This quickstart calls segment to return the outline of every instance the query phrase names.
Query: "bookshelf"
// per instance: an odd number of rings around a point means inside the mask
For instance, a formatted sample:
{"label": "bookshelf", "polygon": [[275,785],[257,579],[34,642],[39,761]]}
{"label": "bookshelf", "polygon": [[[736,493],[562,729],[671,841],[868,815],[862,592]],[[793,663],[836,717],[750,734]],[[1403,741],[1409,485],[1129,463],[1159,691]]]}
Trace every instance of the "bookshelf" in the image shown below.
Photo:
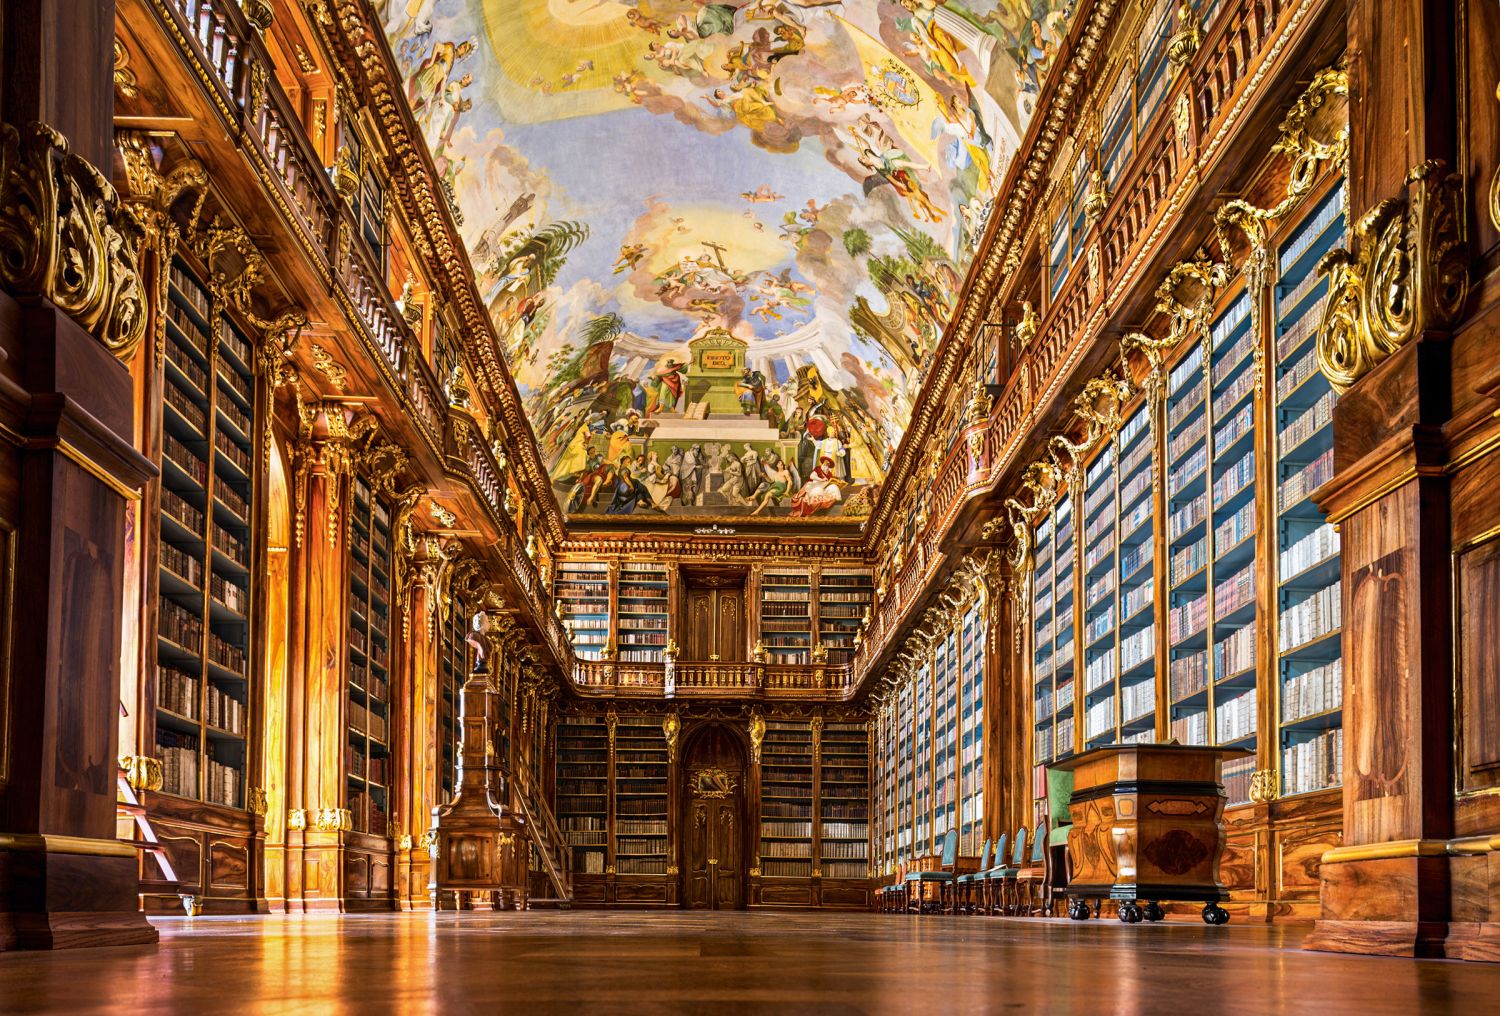
{"label": "bookshelf", "polygon": [[567,561],[559,563],[554,592],[563,625],[569,634],[575,653],[580,659],[597,660],[605,658],[610,644],[610,584],[609,565],[604,562],[581,562]]}
{"label": "bookshelf", "polygon": [[1033,762],[1039,766],[1074,753],[1074,680],[1075,634],[1074,628],[1075,560],[1073,502],[1062,492],[1048,517],[1038,526],[1034,543],[1035,567],[1033,586],[1033,659]]}
{"label": "bookshelf", "polygon": [[813,806],[814,748],[812,727],[808,722],[768,720],[762,746],[761,766],[759,864],[763,878],[806,878],[811,876],[813,865]]}
{"label": "bookshelf", "polygon": [[904,863],[912,857],[914,848],[912,803],[913,799],[915,759],[912,737],[914,690],[908,682],[901,686],[897,694],[895,735],[897,762],[897,790],[894,819],[896,832],[895,857],[898,864]]}
{"label": "bookshelf", "polygon": [[669,634],[669,597],[668,572],[663,564],[624,563],[618,575],[616,621],[616,646],[621,662],[647,663],[663,663]]}
{"label": "bookshelf", "polygon": [[977,853],[984,834],[984,677],[985,627],[983,611],[977,602],[963,615],[960,633],[960,693],[962,704],[960,723],[960,818],[961,852]]}
{"label": "bookshelf", "polygon": [[163,792],[236,809],[244,807],[250,692],[248,669],[252,590],[250,553],[255,385],[250,344],[227,318],[215,314],[207,289],[180,259],[170,266],[164,317],[167,340],[163,367],[161,509],[159,520],[155,746],[163,767]]}
{"label": "bookshelf", "polygon": [[348,557],[349,582],[347,703],[348,707],[347,794],[355,831],[382,836],[387,834],[390,763],[390,581],[392,548],[389,507],[376,496],[364,478],[357,475],[351,481]]}
{"label": "bookshelf", "polygon": [[819,870],[822,877],[834,879],[866,879],[870,873],[870,807],[869,732],[865,724],[828,722],[823,726],[818,743],[819,769],[818,805],[819,811]]}
{"label": "bookshelf", "polygon": [[569,716],[558,723],[555,761],[556,813],[560,827],[572,852],[574,873],[604,875],[607,865],[609,758],[608,734],[604,718],[597,716]]}
{"label": "bookshelf", "polygon": [[668,867],[669,761],[666,741],[660,720],[647,717],[621,717],[616,728],[613,780],[615,825],[614,830],[614,852],[616,871],[619,875],[666,876]]}
{"label": "bookshelf", "polygon": [[811,662],[813,626],[811,582],[809,572],[782,569],[766,571],[760,579],[760,640],[767,652],[767,662],[774,664],[807,664]]}
{"label": "bookshelf", "polygon": [[958,654],[957,633],[951,629],[939,643],[934,658],[934,709],[932,751],[933,763],[933,842],[939,844],[947,831],[957,825],[958,771],[957,762],[958,750],[957,737],[959,704],[958,685]]}
{"label": "bookshelf", "polygon": [[440,802],[451,801],[456,788],[457,770],[459,697],[471,666],[467,638],[470,613],[467,603],[455,598],[440,631],[437,714],[437,745]]}
{"label": "bookshelf", "polygon": [[1327,283],[1314,268],[1327,250],[1343,242],[1345,184],[1341,179],[1285,238],[1277,250],[1273,409],[1275,455],[1277,663],[1280,731],[1278,744],[1283,796],[1305,793],[1342,784],[1342,712],[1340,554],[1338,533],[1311,501],[1312,492],[1332,477],[1332,410],[1336,395],[1316,365],[1315,337]]}
{"label": "bookshelf", "polygon": [[852,660],[855,644],[855,637],[862,623],[865,613],[873,604],[873,579],[868,571],[825,568],[820,572],[818,590],[818,641],[827,651],[827,662],[832,665],[844,665]]}
{"label": "bookshelf", "polygon": [[932,827],[933,780],[934,764],[932,745],[932,691],[933,669],[930,658],[920,669],[917,677],[913,706],[914,731],[913,770],[913,853],[918,856],[931,852],[933,844]]}
{"label": "bookshelf", "polygon": [[897,807],[898,789],[897,764],[899,733],[894,702],[888,701],[879,714],[879,783],[881,799],[880,832],[882,871],[889,873],[897,864]]}
{"label": "bookshelf", "polygon": [[[1211,325],[1209,386],[1211,430],[1210,514],[1208,535],[1211,558],[1209,570],[1212,593],[1210,604],[1209,700],[1213,710],[1211,742],[1256,751],[1258,739],[1258,696],[1255,654],[1257,601],[1256,562],[1257,462],[1255,444],[1255,345],[1261,340],[1252,327],[1251,296],[1243,292],[1236,296]],[[1249,759],[1230,764],[1226,786],[1231,804],[1248,800],[1248,778],[1239,779],[1240,772]]]}
{"label": "bookshelf", "polygon": [[1185,744],[1209,744],[1208,607],[1209,599],[1208,468],[1210,423],[1204,346],[1195,342],[1170,370],[1167,391],[1166,507],[1168,608],[1167,619],[1169,718],[1171,735]]}
{"label": "bookshelf", "polygon": [[1082,708],[1085,746],[1089,748],[1114,742],[1118,721],[1118,659],[1117,534],[1117,473],[1118,455],[1117,442],[1107,442],[1085,473],[1081,544],[1083,551],[1083,608],[1084,612]]}

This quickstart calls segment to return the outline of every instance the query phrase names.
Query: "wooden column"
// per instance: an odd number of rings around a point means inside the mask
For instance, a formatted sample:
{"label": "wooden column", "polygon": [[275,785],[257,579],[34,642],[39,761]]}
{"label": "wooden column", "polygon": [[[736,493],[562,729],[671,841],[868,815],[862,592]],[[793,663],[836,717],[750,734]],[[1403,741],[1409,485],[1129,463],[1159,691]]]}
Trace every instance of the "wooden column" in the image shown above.
{"label": "wooden column", "polygon": [[348,478],[351,456],[345,407],[331,402],[302,407],[302,425],[294,460],[294,528],[290,567],[289,736],[287,776],[286,906],[293,911],[336,909],[342,904],[341,835],[353,826],[343,788],[347,732],[345,665],[348,621],[346,607]]}
{"label": "wooden column", "polygon": [[[8,165],[0,225],[12,250],[0,278],[0,532],[0,949],[155,943],[158,934],[137,910],[138,860],[132,847],[115,839],[118,737],[126,594],[127,506],[154,470],[134,448],[133,382],[126,366],[144,335],[146,294],[135,266],[141,231],[124,217],[110,188],[112,0],[19,0],[4,6],[0,87]],[[62,218],[70,212],[75,221],[65,239]],[[24,208],[37,209],[41,219],[27,219]]]}
{"label": "wooden column", "polygon": [[[1345,392],[1334,411],[1335,476],[1316,496],[1341,532],[1344,681],[1343,845],[1323,855],[1322,917],[1306,945],[1323,950],[1425,956],[1444,956],[1450,908],[1447,842],[1453,835],[1453,571],[1450,553],[1450,480],[1443,428],[1453,412],[1452,338],[1463,312],[1467,256],[1445,246],[1459,239],[1463,183],[1448,187],[1456,140],[1455,5],[1449,0],[1354,0],[1349,4],[1350,222],[1356,222],[1383,201],[1410,226],[1413,242],[1392,274],[1359,263],[1385,249],[1380,231],[1352,235],[1350,277],[1365,285],[1362,295],[1341,286],[1335,271],[1331,304],[1389,315],[1398,297],[1408,318],[1392,332],[1363,315],[1345,330],[1325,316],[1319,340],[1320,365]],[[1443,233],[1443,217],[1450,212],[1452,232]],[[1328,341],[1342,330],[1341,348]]]}
{"label": "wooden column", "polygon": [[[398,677],[405,704],[400,756],[393,768],[392,789],[397,793],[395,811],[398,816],[396,894],[399,909],[420,910],[432,908],[428,887],[431,861],[426,836],[439,795],[438,705],[440,693],[439,627],[443,609],[438,601],[439,576],[448,563],[438,540],[425,536],[418,540],[401,593],[401,671]],[[446,609],[459,609],[456,600]]]}

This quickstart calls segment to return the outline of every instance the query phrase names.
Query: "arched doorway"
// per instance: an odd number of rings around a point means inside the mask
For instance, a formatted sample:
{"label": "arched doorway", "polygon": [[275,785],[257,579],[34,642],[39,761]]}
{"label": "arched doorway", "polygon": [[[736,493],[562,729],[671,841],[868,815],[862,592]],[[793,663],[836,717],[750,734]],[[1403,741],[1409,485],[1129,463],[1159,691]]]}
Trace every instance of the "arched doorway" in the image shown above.
{"label": "arched doorway", "polygon": [[682,899],[686,908],[711,910],[738,909],[744,906],[746,818],[746,745],[737,730],[720,723],[706,723],[687,734],[680,773],[683,784],[681,789],[683,842]]}

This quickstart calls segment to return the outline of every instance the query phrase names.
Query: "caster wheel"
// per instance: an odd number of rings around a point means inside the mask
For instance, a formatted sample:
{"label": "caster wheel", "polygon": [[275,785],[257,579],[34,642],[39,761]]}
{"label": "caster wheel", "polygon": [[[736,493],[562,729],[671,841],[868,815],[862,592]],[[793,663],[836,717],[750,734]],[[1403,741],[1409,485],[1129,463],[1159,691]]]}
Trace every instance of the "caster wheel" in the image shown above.
{"label": "caster wheel", "polygon": [[1205,923],[1214,926],[1226,924],[1230,918],[1229,912],[1216,904],[1210,903],[1203,908],[1202,916]]}
{"label": "caster wheel", "polygon": [[1068,915],[1072,920],[1079,921],[1085,921],[1089,919],[1090,915],[1090,909],[1087,902],[1081,899],[1071,900],[1068,907]]}
{"label": "caster wheel", "polygon": [[1122,902],[1119,906],[1119,920],[1124,923],[1130,924],[1139,923],[1142,919],[1142,912],[1140,907],[1134,902]]}
{"label": "caster wheel", "polygon": [[1158,922],[1164,919],[1165,913],[1159,903],[1152,901],[1145,906],[1143,913],[1144,919],[1148,922]]}

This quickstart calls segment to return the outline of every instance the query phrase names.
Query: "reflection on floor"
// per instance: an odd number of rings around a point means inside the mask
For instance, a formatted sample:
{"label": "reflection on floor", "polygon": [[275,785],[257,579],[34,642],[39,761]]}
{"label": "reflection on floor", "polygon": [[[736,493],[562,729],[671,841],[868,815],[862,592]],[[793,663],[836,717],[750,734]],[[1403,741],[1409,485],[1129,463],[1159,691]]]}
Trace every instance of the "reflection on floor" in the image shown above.
{"label": "reflection on floor", "polygon": [[708,1013],[723,1014],[987,1013],[1011,1008],[1040,1013],[1339,1013],[1488,1012],[1500,994],[1500,971],[1486,965],[1339,956],[1298,951],[1304,929],[1238,925],[1216,930],[1196,923],[1124,926],[1116,922],[778,913],[528,913],[162,919],[160,946],[0,956],[0,1012],[233,1012],[256,1013],[333,1012],[592,1014]]}

